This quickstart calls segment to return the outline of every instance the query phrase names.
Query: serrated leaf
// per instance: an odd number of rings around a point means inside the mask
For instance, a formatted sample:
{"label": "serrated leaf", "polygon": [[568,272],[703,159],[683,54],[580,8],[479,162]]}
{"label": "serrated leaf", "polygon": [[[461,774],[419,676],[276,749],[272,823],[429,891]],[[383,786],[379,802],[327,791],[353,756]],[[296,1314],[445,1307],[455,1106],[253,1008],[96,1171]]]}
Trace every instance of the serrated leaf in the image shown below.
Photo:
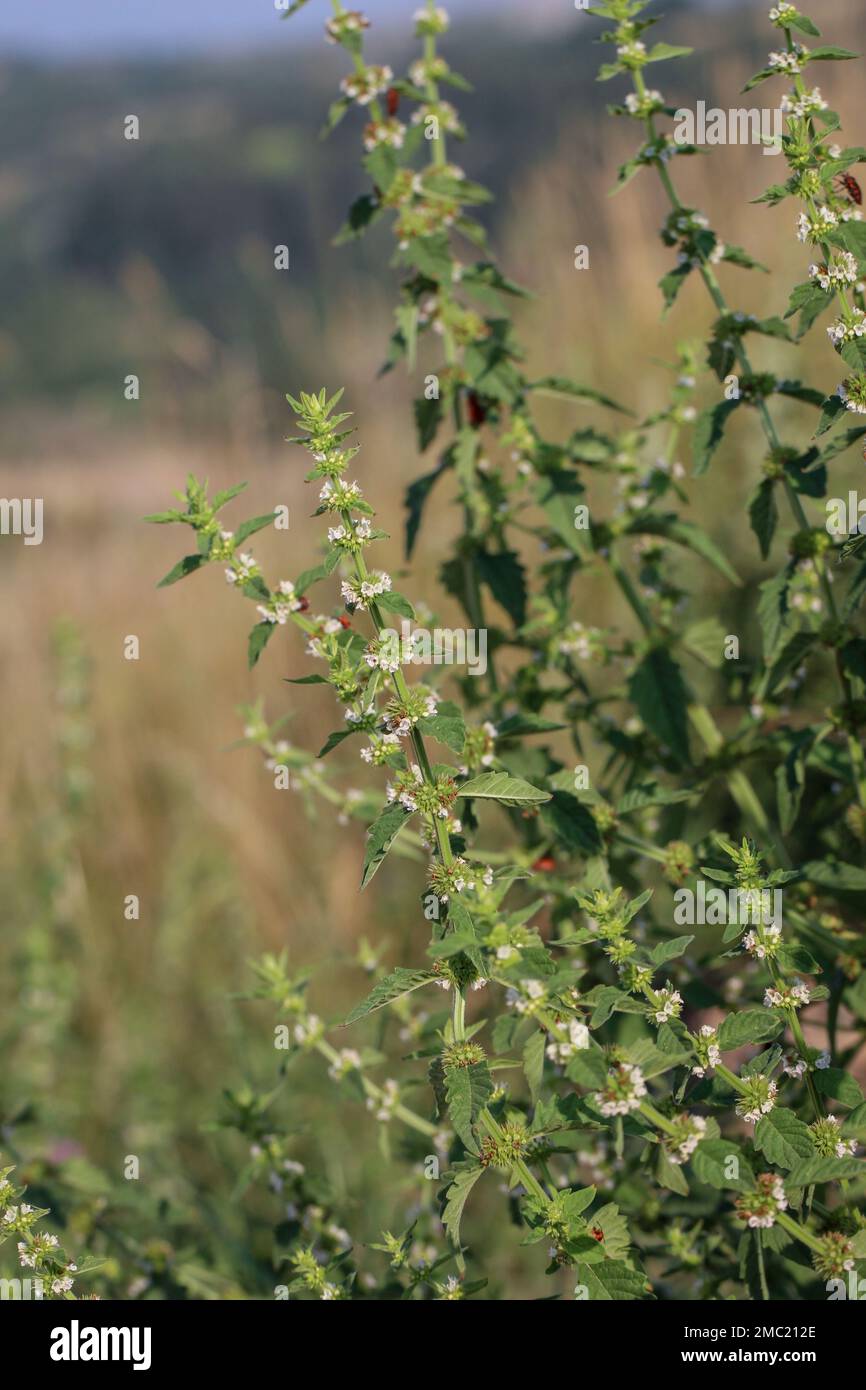
{"label": "serrated leaf", "polygon": [[463,751],[465,740],[465,726],[462,712],[457,705],[449,701],[443,701],[438,704],[436,714],[420,720],[417,726],[421,732],[432,737],[458,754]]}
{"label": "serrated leaf", "polygon": [[718,1030],[718,1043],[722,1051],[733,1050],[747,1044],[767,1041],[777,1036],[785,1024],[783,1019],[777,1014],[769,1010],[762,1009],[750,1009],[728,1015],[723,1021]]}
{"label": "serrated leaf", "polygon": [[[736,1143],[724,1138],[701,1140],[692,1156],[691,1163],[696,1176],[703,1182],[719,1190],[750,1191],[754,1185],[754,1174],[743,1152]],[[731,1158],[736,1159],[736,1177],[727,1175]]]}
{"label": "serrated leaf", "polygon": [[473,1165],[455,1166],[452,1180],[448,1186],[445,1203],[442,1214],[442,1222],[449,1237],[455,1246],[460,1249],[460,1228],[463,1212],[468,1196],[475,1184],[485,1171],[484,1167]]}
{"label": "serrated leaf", "polygon": [[629,693],[644,723],[681,763],[689,760],[687,716],[688,696],[679,666],[666,648],[656,647],[646,654],[630,678]]}
{"label": "serrated leaf", "polygon": [[819,1092],[832,1098],[848,1108],[853,1109],[864,1102],[864,1098],[860,1085],[854,1077],[840,1068],[830,1067],[823,1069],[816,1069],[813,1075],[814,1085]]}
{"label": "serrated leaf", "polygon": [[713,455],[721,441],[730,415],[740,405],[740,398],[724,400],[705,410],[699,415],[693,430],[692,445],[694,464],[693,472],[696,477],[706,472]]}
{"label": "serrated leaf", "polygon": [[741,586],[742,582],[725,555],[706,532],[694,523],[682,520],[673,514],[648,513],[643,517],[639,517],[628,526],[628,533],[659,535],[672,542],[688,548],[711,564],[734,585]]}
{"label": "serrated leaf", "polygon": [[691,942],[695,939],[693,935],[683,935],[660,943],[653,948],[651,955],[654,964],[659,966],[670,960],[678,957],[686,951]]}
{"label": "serrated leaf", "polygon": [[757,1122],[754,1134],[755,1147],[773,1164],[788,1169],[792,1168],[800,1160],[808,1157],[814,1153],[814,1144],[808,1127],[789,1109],[777,1107]]}
{"label": "serrated leaf", "polygon": [[767,559],[778,522],[778,510],[775,497],[775,484],[773,479],[765,478],[758,484],[751,497],[749,505],[750,525],[758,540],[762,558]]}
{"label": "serrated leaf", "polygon": [[248,665],[250,669],[254,667],[277,627],[277,624],[265,621],[254,626],[249,633],[248,642]]}
{"label": "serrated leaf", "polygon": [[469,780],[459,788],[459,796],[464,797],[472,797],[497,800],[511,806],[542,803],[551,800],[551,794],[505,772],[487,772]]}
{"label": "serrated leaf", "polygon": [[361,889],[366,888],[378,870],[398,835],[411,817],[411,813],[407,813],[401,805],[395,804],[385,808],[371,825],[366,842],[361,883]]}
{"label": "serrated leaf", "polygon": [[408,969],[399,967],[378,982],[364,1000],[353,1009],[347,1017],[343,1026],[349,1026],[364,1017],[386,1006],[395,1000],[427,984],[435,982],[438,977],[430,971]]}
{"label": "serrated leaf", "polygon": [[493,1085],[487,1061],[465,1066],[447,1068],[445,1074],[445,1094],[451,1123],[468,1150],[475,1152],[476,1144],[473,1129],[474,1122],[485,1106],[493,1090]]}
{"label": "serrated leaf", "polygon": [[537,1102],[541,1087],[544,1067],[547,1036],[543,1031],[535,1030],[530,1036],[523,1048],[523,1067],[533,1104]]}
{"label": "serrated leaf", "polygon": [[595,821],[589,809],[580,802],[578,798],[565,791],[555,790],[543,808],[541,814],[546,823],[550,825],[557,839],[567,850],[585,855],[594,855],[603,852],[603,843]]}
{"label": "serrated leaf", "polygon": [[184,556],[158,583],[157,588],[167,587],[174,584],[188,575],[194,573],[208,562],[208,557],[200,553]]}
{"label": "serrated leaf", "polygon": [[415,611],[408,599],[398,592],[391,590],[377,595],[375,602],[378,607],[385,611],[395,613],[407,619],[414,619]]}
{"label": "serrated leaf", "polygon": [[690,799],[695,793],[685,789],[675,789],[661,786],[657,783],[648,782],[634,787],[625,792],[616,805],[616,812],[618,816],[626,815],[651,806],[662,806],[674,804]]}
{"label": "serrated leaf", "polygon": [[794,1165],[785,1180],[785,1187],[790,1190],[846,1178],[857,1178],[866,1173],[866,1164],[861,1160],[854,1157],[822,1157],[815,1155],[800,1161]]}
{"label": "serrated leaf", "polygon": [[577,1282],[586,1287],[589,1301],[632,1301],[652,1297],[652,1291],[646,1275],[633,1270],[622,1260],[606,1259],[591,1265],[579,1260],[576,1267]]}

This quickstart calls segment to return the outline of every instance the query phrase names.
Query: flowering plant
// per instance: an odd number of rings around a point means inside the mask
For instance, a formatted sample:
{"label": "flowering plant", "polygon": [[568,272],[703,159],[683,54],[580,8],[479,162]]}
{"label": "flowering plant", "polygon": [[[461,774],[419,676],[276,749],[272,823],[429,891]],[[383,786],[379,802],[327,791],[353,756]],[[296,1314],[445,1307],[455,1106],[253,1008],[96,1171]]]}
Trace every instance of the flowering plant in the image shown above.
{"label": "flowering plant", "polygon": [[[278,737],[258,709],[247,712],[246,738],[261,749],[276,783],[326,798],[342,816],[367,823],[361,888],[395,855],[427,860],[410,963],[373,969],[374,985],[346,1019],[324,1020],[306,1004],[307,979],[273,957],[259,965],[256,993],[276,1005],[287,1052],[320,1055],[341,1095],[361,1101],[381,1127],[405,1126],[420,1209],[431,1179],[440,1193],[441,1228],[430,1222],[433,1260],[412,1264],[413,1222],[375,1245],[404,1275],[403,1296],[466,1297],[486,1284],[465,1274],[475,1196],[495,1170],[530,1245],[542,1244],[556,1292],[587,1299],[821,1297],[866,1259],[863,1159],[866,1103],[850,1067],[864,1043],[866,984],[857,915],[866,881],[865,641],[854,626],[866,579],[858,536],[837,546],[805,508],[826,494],[828,465],[866,433],[851,417],[866,409],[862,269],[866,256],[852,167],[866,152],[828,144],[840,120],[801,79],[808,64],[852,56],[798,42],[818,29],[789,4],[770,11],[785,43],[753,81],[790,78],[782,150],[792,172],[764,201],[801,201],[797,232],[817,258],[780,319],[730,310],[716,270],[756,263],[678,199],[671,164],[695,152],[658,126],[674,113],[642,71],[688,51],[646,41],[645,0],[608,0],[590,11],[611,21],[615,55],[599,76],[633,83],[619,113],[641,125],[642,146],[618,177],[654,169],[672,205],[661,234],[678,258],[660,286],[668,308],[692,273],[705,283],[717,316],[708,334],[707,363],[726,393],[698,414],[696,350],[680,347],[669,401],[639,424],[574,429],[564,441],[542,435],[534,403],[545,392],[623,415],[605,393],[558,376],[528,379],[505,300],[521,292],[489,259],[462,259],[485,235],[468,210],[487,196],[446,155],[446,140],[464,129],[440,87],[465,85],[437,50],[448,16],[430,2],[414,18],[422,50],[404,79],[364,59],[365,18],[336,4],[326,32],[352,59],[328,125],[362,107],[364,167],[373,185],[350,210],[343,239],[390,215],[403,277],[388,366],[436,351],[413,409],[421,451],[439,444],[439,462],[407,489],[406,553],[411,557],[430,492],[441,478],[453,481],[464,525],[440,577],[486,645],[487,668],[443,693],[418,608],[373,556],[387,540],[355,472],[359,447],[338,390],[288,396],[328,534],[319,565],[271,584],[245,545],[270,514],[227,530],[219,514],[239,488],[215,495],[190,478],[180,507],[149,519],[189,525],[197,545],[161,582],[168,585],[213,562],[258,612],[248,643],[252,665],[280,627],[298,627],[319,668],[300,683],[332,687],[345,716],[317,756]],[[706,473],[739,406],[753,411],[767,448],[748,512],[764,560],[780,530],[779,496],[794,517],[785,563],[760,589],[761,657],[720,616],[740,580],[717,541],[690,517],[681,437],[690,425],[695,476]],[[836,300],[830,343],[849,370],[830,394],[752,366],[747,336],[797,342]],[[346,1252],[323,1257],[299,1240],[289,1296],[353,1297],[356,1279]],[[389,1040],[387,1023],[364,1051],[366,1021],[386,1010],[427,1072],[428,1100],[412,1104],[417,1075],[373,1079]],[[596,579],[619,592],[630,616],[622,630],[588,626],[574,612]],[[730,586],[710,614],[695,612],[676,555],[698,558]],[[341,789],[328,777],[328,754],[357,744],[382,793]],[[799,444],[785,444],[775,407],[790,400],[820,413]],[[410,679],[415,664],[432,664],[430,679]]]}

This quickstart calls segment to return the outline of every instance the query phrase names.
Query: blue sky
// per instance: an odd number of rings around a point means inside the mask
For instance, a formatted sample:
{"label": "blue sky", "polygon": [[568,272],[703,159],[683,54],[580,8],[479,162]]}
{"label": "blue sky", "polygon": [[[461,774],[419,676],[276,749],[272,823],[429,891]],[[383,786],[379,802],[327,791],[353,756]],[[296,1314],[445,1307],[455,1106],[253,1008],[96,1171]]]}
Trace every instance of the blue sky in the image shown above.
{"label": "blue sky", "polygon": [[[41,4],[40,0],[2,0],[0,7],[0,50],[4,53],[24,52],[55,58],[118,53],[222,50],[270,45],[277,39],[284,43],[292,33],[302,38],[319,32],[331,10],[330,0],[310,0],[304,11],[281,23],[273,0],[64,0]],[[413,11],[422,0],[358,0],[357,5],[377,24]],[[448,7],[452,14],[503,11],[503,0],[459,0]],[[531,0],[533,7],[569,9],[569,0]]]}
{"label": "blue sky", "polygon": [[[0,7],[0,54],[24,54],[54,59],[161,53],[183,53],[262,47],[319,33],[331,7],[327,0],[311,0],[306,9],[283,24],[276,16],[275,0],[52,0],[2,0]],[[567,25],[574,17],[574,0],[450,0],[444,0],[453,17],[486,13],[500,21]],[[384,24],[392,17],[405,17],[421,0],[356,0],[374,23]],[[692,0],[696,3],[710,3],[714,0]]]}

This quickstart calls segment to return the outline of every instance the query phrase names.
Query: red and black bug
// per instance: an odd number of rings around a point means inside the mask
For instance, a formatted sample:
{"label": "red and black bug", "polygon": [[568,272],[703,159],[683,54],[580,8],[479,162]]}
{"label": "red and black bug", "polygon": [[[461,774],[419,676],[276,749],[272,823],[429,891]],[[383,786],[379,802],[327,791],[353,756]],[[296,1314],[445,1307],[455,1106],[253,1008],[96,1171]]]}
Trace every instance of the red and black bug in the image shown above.
{"label": "red and black bug", "polygon": [[467,413],[470,426],[477,429],[483,424],[486,418],[486,409],[477,395],[474,391],[470,391],[467,396]]}
{"label": "red and black bug", "polygon": [[390,117],[394,117],[398,110],[400,99],[400,93],[396,88],[390,87],[387,91],[386,96],[387,112]]}
{"label": "red and black bug", "polygon": [[340,624],[344,629],[348,629],[351,625],[351,620],[345,615],[340,615],[339,620]]}
{"label": "red and black bug", "polygon": [[838,191],[842,194],[847,195],[850,200],[858,206],[862,206],[862,193],[861,188],[857,180],[849,172],[843,172],[838,175],[835,180]]}

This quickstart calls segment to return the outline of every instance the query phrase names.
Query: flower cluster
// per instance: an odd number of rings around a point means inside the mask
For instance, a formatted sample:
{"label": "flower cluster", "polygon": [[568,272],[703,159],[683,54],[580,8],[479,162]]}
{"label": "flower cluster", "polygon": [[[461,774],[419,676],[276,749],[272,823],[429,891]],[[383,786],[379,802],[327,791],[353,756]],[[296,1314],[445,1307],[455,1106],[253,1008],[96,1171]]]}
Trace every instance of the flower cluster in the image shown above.
{"label": "flower cluster", "polygon": [[621,1061],[609,1070],[605,1086],[594,1098],[601,1113],[606,1116],[625,1115],[639,1108],[648,1091],[642,1072],[636,1065]]}
{"label": "flower cluster", "polygon": [[788,1206],[782,1177],[771,1173],[762,1173],[757,1176],[755,1191],[736,1198],[735,1205],[738,1219],[746,1223],[749,1227],[769,1229],[774,1226],[779,1212],[785,1212]]}

